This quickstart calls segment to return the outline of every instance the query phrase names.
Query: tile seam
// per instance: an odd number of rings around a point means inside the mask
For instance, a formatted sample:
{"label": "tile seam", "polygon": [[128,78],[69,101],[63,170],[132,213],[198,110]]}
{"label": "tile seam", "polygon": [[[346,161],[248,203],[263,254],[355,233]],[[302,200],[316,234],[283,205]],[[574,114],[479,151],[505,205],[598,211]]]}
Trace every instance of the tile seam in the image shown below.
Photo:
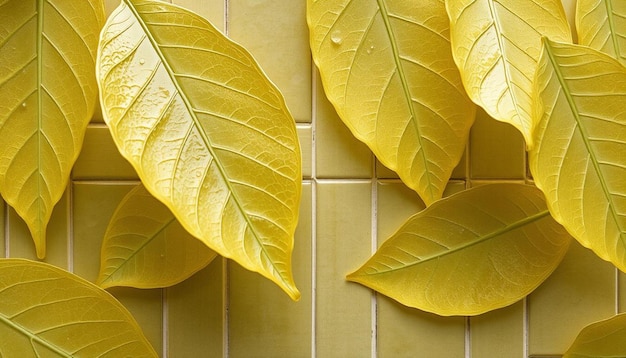
{"label": "tile seam", "polygon": [[317,277],[317,181],[317,130],[317,91],[318,87],[317,74],[317,69],[313,64],[311,67],[311,179],[311,265],[311,343],[311,357],[315,358],[317,354],[316,344],[317,332],[316,318],[317,314],[316,306],[317,304],[316,294],[317,287],[316,283]]}

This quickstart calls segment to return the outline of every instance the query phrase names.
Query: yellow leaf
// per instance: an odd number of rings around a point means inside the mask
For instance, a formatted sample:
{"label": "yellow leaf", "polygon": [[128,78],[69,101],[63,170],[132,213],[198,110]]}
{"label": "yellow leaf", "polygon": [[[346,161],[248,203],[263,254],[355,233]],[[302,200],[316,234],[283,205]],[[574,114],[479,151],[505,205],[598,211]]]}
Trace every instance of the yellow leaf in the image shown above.
{"label": "yellow leaf", "polygon": [[62,195],[67,185],[71,169],[80,151],[86,127],[93,113],[97,92],[97,88],[94,73],[98,35],[104,20],[104,6],[102,0],[74,1],[35,1],[11,0],[5,2],[0,9],[0,144],[0,191],[6,202],[14,208],[27,224],[33,237],[38,257],[43,259],[46,250],[45,239],[47,225],[53,208]]}
{"label": "yellow leaf", "polygon": [[584,328],[580,333],[564,355],[563,358],[604,358],[626,357],[626,314],[620,314],[611,318],[594,323]]}
{"label": "yellow leaf", "polygon": [[134,1],[124,0],[109,18],[102,33],[98,55],[97,72],[104,118],[120,151],[132,164],[149,192],[168,206],[186,230],[223,256],[232,258],[247,269],[258,272],[275,282],[295,300],[301,296],[292,280],[291,256],[301,193],[301,158],[295,123],[288,111],[281,94],[265,76],[249,53],[226,38],[203,18],[178,6],[158,1]]}
{"label": "yellow leaf", "polygon": [[446,4],[451,23],[451,39],[454,58],[460,70],[464,86],[472,100],[485,109],[488,114],[499,121],[510,123],[522,133],[528,147],[532,147],[531,126],[532,104],[531,100],[532,82],[541,49],[541,37],[546,36],[558,41],[571,42],[571,32],[560,0],[447,0]]}
{"label": "yellow leaf", "polygon": [[308,0],[307,18],[310,30],[310,43],[314,60],[319,68],[325,92],[344,122],[358,139],[365,142],[383,164],[398,173],[403,182],[416,191],[427,205],[440,198],[452,171],[462,156],[470,127],[474,119],[475,108],[463,89],[458,71],[452,59],[449,38],[449,26],[443,0],[418,0],[408,1],[386,0],[358,2],[351,0]]}
{"label": "yellow leaf", "polygon": [[626,64],[626,29],[626,3],[622,1],[604,0],[577,0],[576,17],[576,27],[579,44],[588,46],[617,58],[622,64]]}
{"label": "yellow leaf", "polygon": [[0,259],[0,350],[3,356],[12,357],[158,357],[129,312],[112,296],[102,289],[75,275],[48,264],[20,259]]}
{"label": "yellow leaf", "polygon": [[438,201],[423,211],[411,217],[397,232],[384,242],[372,258],[356,271],[348,276],[348,280],[360,283],[396,300],[405,305],[441,315],[476,315],[512,304],[530,293],[550,275],[560,262],[568,248],[571,238],[563,228],[552,219],[546,207],[542,193],[535,187],[519,184],[493,184],[470,189]]}
{"label": "yellow leaf", "polygon": [[97,284],[104,288],[115,286],[129,286],[139,288],[156,288],[172,286],[186,279],[205,266],[215,258],[216,254],[203,243],[185,231],[169,209],[147,192],[144,186],[140,185],[129,192],[119,205],[109,223],[103,242],[101,252],[101,265]]}
{"label": "yellow leaf", "polygon": [[588,47],[557,43],[546,40],[539,64],[533,98],[537,104],[536,113],[535,146],[529,155],[530,168],[536,184],[544,192],[552,215],[582,244],[591,249],[603,259],[610,261],[626,272],[626,73],[624,67],[611,57]]}

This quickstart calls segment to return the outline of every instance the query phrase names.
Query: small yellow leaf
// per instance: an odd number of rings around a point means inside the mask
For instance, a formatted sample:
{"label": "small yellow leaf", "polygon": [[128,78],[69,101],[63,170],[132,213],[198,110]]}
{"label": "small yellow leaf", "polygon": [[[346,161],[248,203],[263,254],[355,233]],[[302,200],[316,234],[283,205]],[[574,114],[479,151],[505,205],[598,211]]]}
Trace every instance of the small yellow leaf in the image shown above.
{"label": "small yellow leaf", "polygon": [[67,1],[50,0],[42,1],[9,0],[1,4],[0,12],[0,192],[8,204],[12,206],[27,224],[33,237],[38,257],[43,259],[46,251],[45,238],[47,225],[54,206],[61,197],[67,185],[71,169],[80,152],[87,124],[92,116],[97,96],[95,73],[95,63],[98,35],[105,19],[103,0]]}
{"label": "small yellow leaf", "polygon": [[564,355],[563,358],[605,358],[626,357],[626,314],[620,314],[611,318],[591,324],[584,328]]}
{"label": "small yellow leaf", "polygon": [[360,283],[396,300],[405,305],[441,315],[476,315],[512,304],[530,293],[550,275],[560,262],[568,248],[571,238],[564,229],[552,219],[546,207],[542,193],[535,187],[518,184],[493,184],[470,189],[441,200],[410,218],[397,232],[384,242],[372,258],[354,273],[348,275],[348,280]]}
{"label": "small yellow leaf", "polygon": [[556,43],[546,39],[537,74],[534,98],[537,105],[536,111],[535,147],[529,152],[529,164],[535,183],[544,193],[552,215],[583,245],[591,249],[603,259],[610,261],[620,269],[626,272],[626,69],[616,60],[605,54],[584,46]]}
{"label": "small yellow leaf", "polygon": [[0,352],[7,357],[159,357],[144,336],[135,320],[125,308],[112,296],[102,289],[75,275],[48,264],[20,259],[0,259]]}
{"label": "small yellow leaf", "polygon": [[203,18],[178,6],[159,1],[136,1],[124,0],[109,18],[102,33],[98,55],[97,72],[104,118],[120,151],[134,167],[148,191],[169,207],[186,230],[223,256],[234,259],[245,268],[258,272],[275,282],[295,300],[301,296],[293,281],[291,257],[301,194],[301,155],[295,124],[285,105],[282,95],[266,77],[248,52],[228,39]]}
{"label": "small yellow leaf", "polygon": [[129,192],[119,205],[109,223],[103,242],[101,252],[101,265],[97,284],[104,288],[115,286],[129,286],[139,288],[156,288],[172,286],[186,279],[204,267],[216,257],[216,253],[210,249],[202,242],[186,232],[168,208],[148,193],[144,186],[140,185]]}
{"label": "small yellow leaf", "polygon": [[626,21],[626,2],[622,1],[606,0],[577,0],[576,15],[576,28],[580,45],[585,45],[605,53],[619,60],[622,64],[626,64]]}
{"label": "small yellow leaf", "polygon": [[441,197],[452,171],[462,157],[470,127],[474,119],[475,107],[465,93],[450,50],[449,27],[443,0],[416,0],[408,1],[386,0],[373,1],[333,0],[308,1],[307,19],[310,30],[310,44],[315,62],[319,68],[326,95],[335,107],[340,117],[358,139],[365,142],[383,164],[398,173],[403,182],[416,191],[427,205]]}
{"label": "small yellow leaf", "polygon": [[532,81],[541,49],[541,37],[546,36],[555,40],[571,42],[571,32],[560,0],[447,0],[446,5],[451,23],[451,34],[452,50],[455,61],[459,68],[465,88],[473,101],[485,109],[488,114],[499,121],[510,123],[522,133],[528,146],[532,146],[531,127],[532,101],[531,103]]}

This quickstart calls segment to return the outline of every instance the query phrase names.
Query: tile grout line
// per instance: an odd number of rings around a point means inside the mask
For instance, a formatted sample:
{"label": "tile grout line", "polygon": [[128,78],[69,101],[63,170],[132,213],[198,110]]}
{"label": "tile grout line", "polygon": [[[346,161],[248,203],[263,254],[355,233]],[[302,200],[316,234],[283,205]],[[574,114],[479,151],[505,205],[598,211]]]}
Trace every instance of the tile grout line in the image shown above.
{"label": "tile grout line", "polygon": [[4,233],[5,253],[4,251],[5,258],[9,258],[10,252],[10,245],[9,234],[10,230],[9,223],[9,207],[7,203],[3,201],[4,210],[5,210],[4,214],[4,218],[3,218],[5,226],[4,227]]}
{"label": "tile grout line", "polygon": [[523,298],[522,314],[523,316],[523,342],[522,349],[523,357],[528,357],[529,351],[529,309],[528,296]]}
{"label": "tile grout line", "polygon": [[615,272],[615,313],[616,315],[620,313],[620,304],[619,297],[620,299],[619,290],[620,285],[619,282],[619,276],[620,272],[618,268],[616,267],[614,268]]}
{"label": "tile grout line", "polygon": [[[377,218],[378,214],[377,210],[378,200],[378,188],[376,164],[376,158],[372,153],[372,168],[371,191],[371,252],[372,256],[378,249],[378,229]],[[371,357],[376,358],[378,349],[378,311],[377,296],[376,292],[372,290],[371,297]]]}
{"label": "tile grout line", "polygon": [[317,335],[316,324],[316,302],[316,291],[317,287],[316,283],[317,277],[317,179],[317,172],[316,168],[317,152],[316,132],[317,126],[317,90],[318,86],[316,65],[311,65],[311,139],[311,199],[311,357],[315,358],[317,353],[316,346],[316,339]]}
{"label": "tile grout line", "polygon": [[467,358],[471,358],[472,355],[471,350],[471,325],[470,316],[466,316],[465,319],[465,325],[464,346],[464,357]]}
{"label": "tile grout line", "polygon": [[70,181],[67,186],[68,194],[68,213],[67,224],[68,228],[67,257],[67,267],[69,272],[72,273],[74,272],[74,259],[73,257],[74,247],[74,187],[73,182]]}
{"label": "tile grout line", "polygon": [[169,351],[169,310],[167,298],[168,294],[167,295],[168,289],[166,288],[162,288],[161,291],[162,318],[162,328],[161,332],[162,344],[162,358],[167,358]]}

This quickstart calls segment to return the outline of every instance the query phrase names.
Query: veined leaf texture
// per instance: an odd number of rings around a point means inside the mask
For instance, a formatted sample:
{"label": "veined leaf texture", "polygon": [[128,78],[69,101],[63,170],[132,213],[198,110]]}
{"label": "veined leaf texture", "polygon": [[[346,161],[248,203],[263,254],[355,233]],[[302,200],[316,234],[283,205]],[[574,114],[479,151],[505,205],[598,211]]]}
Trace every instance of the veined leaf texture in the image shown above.
{"label": "veined leaf texture", "polygon": [[207,265],[216,257],[216,253],[199,240],[187,233],[167,207],[147,192],[143,185],[139,185],[128,193],[118,206],[111,219],[103,240],[101,252],[100,272],[96,283],[101,287],[106,288],[114,286],[129,286],[139,288],[152,288],[169,287],[186,279]]}
{"label": "veined leaf texture", "polygon": [[460,70],[464,86],[472,100],[483,108],[493,118],[511,124],[522,133],[528,147],[532,147],[532,103],[531,98],[533,79],[541,49],[541,37],[545,36],[558,41],[571,42],[571,32],[560,0],[447,0],[446,5],[451,23],[450,34],[454,59]]}
{"label": "veined leaf texture", "polygon": [[11,0],[2,2],[0,10],[0,112],[0,192],[8,204],[12,206],[27,224],[33,237],[38,257],[44,258],[46,250],[46,228],[53,209],[65,190],[71,169],[80,152],[86,127],[93,113],[97,94],[95,74],[95,64],[98,36],[104,21],[104,6],[101,0],[70,1],[54,0],[30,1]]}
{"label": "veined leaf texture", "polygon": [[132,316],[113,296],[89,282],[75,275],[48,264],[20,259],[0,259],[0,346],[0,352],[7,357],[158,357]]}
{"label": "veined leaf texture", "polygon": [[441,200],[413,216],[394,234],[384,242],[373,256],[359,269],[348,276],[348,280],[360,283],[396,300],[405,305],[441,315],[476,315],[512,304],[529,294],[551,274],[561,261],[571,241],[571,237],[564,228],[551,218],[540,190],[532,186],[517,184],[491,184],[464,191]]}
{"label": "veined leaf texture", "polygon": [[618,0],[578,0],[576,14],[576,28],[578,36],[578,44],[585,45],[600,51],[606,53],[619,60],[622,64],[626,64],[626,3]]}
{"label": "veined leaf texture", "polygon": [[598,256],[613,263],[622,271],[626,270],[626,69],[614,58],[587,47],[553,42],[545,39],[536,79],[536,85],[533,98],[537,104],[535,137],[536,147],[529,152],[530,168],[537,186],[545,193],[548,206],[555,219],[565,226],[572,235],[585,246],[592,249]]}
{"label": "veined leaf texture", "polygon": [[475,109],[462,87],[460,76],[452,58],[449,37],[449,25],[443,0],[390,0],[368,1],[342,0],[307,0],[307,19],[310,30],[310,44],[314,60],[319,68],[325,92],[341,118],[357,138],[367,144],[382,163],[398,173],[403,182],[416,191],[427,205],[441,197],[452,171],[459,161],[464,151],[470,126],[474,119]]}
{"label": "veined leaf texture", "polygon": [[611,318],[588,325],[581,331],[567,351],[562,358],[605,358],[622,357],[626,356],[626,314],[619,314]]}
{"label": "veined leaf texture", "polygon": [[230,41],[203,18],[178,6],[158,1],[134,1],[124,0],[109,18],[101,36],[97,68],[103,114],[120,152],[131,162],[149,192],[168,206],[186,230],[222,255],[233,259],[247,269],[258,272],[275,282],[295,300],[301,296],[293,281],[291,266],[291,255],[301,193],[301,155],[294,121],[289,113],[281,94],[265,76],[252,57],[241,47]]}

